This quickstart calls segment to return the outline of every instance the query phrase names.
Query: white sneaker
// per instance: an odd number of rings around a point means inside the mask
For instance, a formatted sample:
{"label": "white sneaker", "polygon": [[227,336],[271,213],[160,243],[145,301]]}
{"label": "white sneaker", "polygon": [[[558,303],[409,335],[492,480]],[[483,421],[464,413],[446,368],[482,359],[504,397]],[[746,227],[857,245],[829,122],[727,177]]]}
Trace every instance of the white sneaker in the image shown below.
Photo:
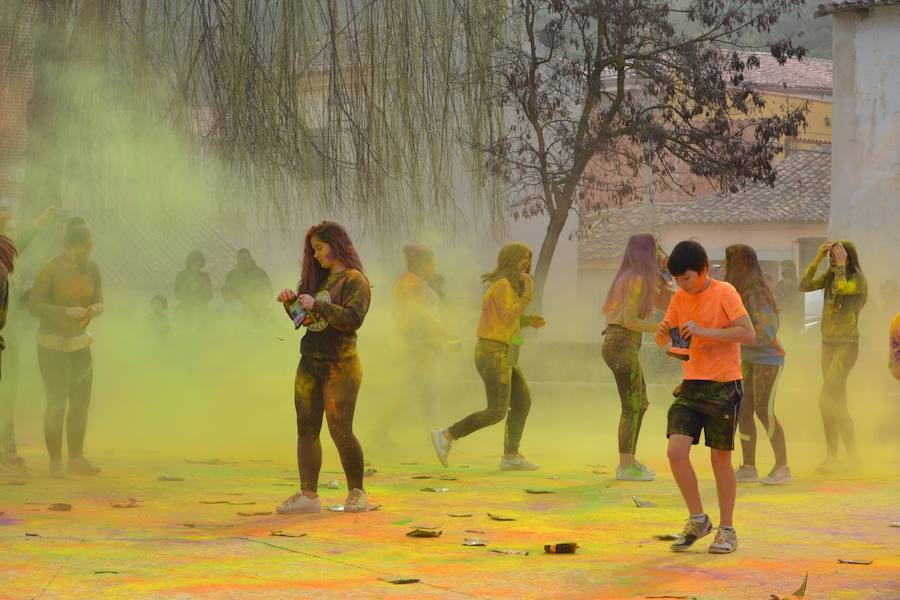
{"label": "white sneaker", "polygon": [[444,467],[449,467],[448,454],[452,443],[445,434],[446,430],[433,430],[431,433],[431,440],[439,460]]}
{"label": "white sneaker", "polygon": [[531,471],[539,469],[539,466],[528,461],[525,457],[518,453],[515,457],[511,458],[503,457],[500,463],[500,469],[502,470],[515,471],[513,470],[522,471]]}
{"label": "white sneaker", "polygon": [[369,510],[369,506],[366,493],[362,490],[357,488],[353,488],[350,493],[344,505],[344,512],[356,513],[361,512],[365,512]]}
{"label": "white sneaker", "polygon": [[645,469],[641,469],[639,463],[635,462],[625,468],[618,466],[616,472],[616,479],[622,481],[652,481],[655,476],[654,472]]}
{"label": "white sneaker", "polygon": [[741,465],[735,472],[737,483],[754,483],[759,481],[758,472],[756,466],[746,465]]}
{"label": "white sneaker", "polygon": [[656,476],[655,470],[649,468],[644,465],[636,460],[634,460],[633,463],[637,468],[646,473],[654,477]]}
{"label": "white sneaker", "polygon": [[727,554],[735,551],[738,546],[738,541],[736,533],[733,529],[726,529],[719,526],[714,541],[708,548],[708,553],[719,554]]}
{"label": "white sneaker", "polygon": [[784,465],[785,466],[775,466],[768,475],[760,480],[761,483],[767,485],[781,485],[791,483],[793,480],[791,472],[788,466]]}
{"label": "white sneaker", "polygon": [[319,497],[311,498],[302,494],[302,492],[297,492],[279,505],[275,510],[279,514],[292,514],[317,513],[321,511],[321,501]]}

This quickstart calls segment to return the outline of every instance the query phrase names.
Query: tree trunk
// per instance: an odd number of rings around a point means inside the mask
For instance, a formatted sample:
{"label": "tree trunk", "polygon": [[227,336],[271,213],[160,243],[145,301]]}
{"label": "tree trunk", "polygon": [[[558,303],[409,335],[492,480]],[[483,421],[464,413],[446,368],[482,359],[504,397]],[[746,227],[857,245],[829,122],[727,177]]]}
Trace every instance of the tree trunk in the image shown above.
{"label": "tree trunk", "polygon": [[568,219],[569,207],[565,204],[565,208],[561,207],[555,212],[551,214],[544,239],[541,245],[535,270],[535,297],[532,305],[535,312],[539,312],[542,307],[543,294],[553,257],[561,234]]}

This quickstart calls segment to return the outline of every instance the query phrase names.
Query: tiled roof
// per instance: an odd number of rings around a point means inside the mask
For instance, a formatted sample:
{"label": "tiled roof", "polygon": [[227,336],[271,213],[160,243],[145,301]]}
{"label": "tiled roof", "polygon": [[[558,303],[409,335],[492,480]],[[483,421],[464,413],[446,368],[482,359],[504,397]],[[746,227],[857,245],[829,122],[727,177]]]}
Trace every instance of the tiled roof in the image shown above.
{"label": "tiled roof", "polygon": [[[758,68],[746,69],[743,74],[746,81],[760,89],[779,90],[811,90],[832,91],[832,61],[827,59],[805,58],[801,60],[793,58],[788,60],[781,66],[769,52],[738,52],[745,61],[749,56],[754,55],[758,57],[760,64]],[[612,81],[616,77],[614,69],[606,69],[603,78],[607,81]],[[732,51],[723,49],[723,70]],[[728,81],[728,73],[723,73]],[[628,77],[634,77],[630,72]]]}
{"label": "tiled roof", "polygon": [[814,16],[819,17],[838,12],[897,4],[900,4],[900,0],[827,0],[819,5]]}
{"label": "tiled roof", "polygon": [[[763,184],[754,184],[733,194],[715,194],[696,201],[654,205],[656,232],[668,226],[685,225],[813,224],[827,223],[829,214],[831,186],[831,156],[830,145],[815,149],[797,150],[777,166],[778,177],[773,188]],[[579,243],[579,258],[583,260],[609,259],[621,256],[629,236],[646,231],[646,207],[643,203],[603,212],[595,217],[586,238]]]}
{"label": "tiled roof", "polygon": [[824,59],[806,58],[802,60],[790,59],[783,65],[779,65],[777,61],[770,53],[762,52],[741,53],[745,59],[752,54],[758,56],[760,63],[760,68],[745,70],[744,75],[746,80],[757,87],[771,89],[798,89],[823,90],[832,91],[832,61]]}
{"label": "tiled roof", "polygon": [[[578,260],[592,260],[611,259],[621,257],[624,251],[627,240],[631,235],[648,232],[645,222],[646,205],[640,203],[606,211],[594,217],[591,223],[586,237],[578,242]],[[665,205],[656,204],[655,208],[658,214]]]}

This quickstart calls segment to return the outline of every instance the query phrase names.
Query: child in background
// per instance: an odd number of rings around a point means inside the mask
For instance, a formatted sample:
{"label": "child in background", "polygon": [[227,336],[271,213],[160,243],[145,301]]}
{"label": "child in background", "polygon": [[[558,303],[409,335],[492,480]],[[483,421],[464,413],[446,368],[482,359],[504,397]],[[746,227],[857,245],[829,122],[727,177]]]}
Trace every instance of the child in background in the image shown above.
{"label": "child in background", "polygon": [[168,303],[167,298],[162,295],[156,295],[150,300],[151,311],[144,321],[149,334],[154,337],[162,339],[169,335],[171,329],[171,325],[167,315]]}
{"label": "child in background", "polygon": [[682,533],[671,548],[676,551],[686,550],[698,539],[710,533],[714,527],[703,509],[696,475],[690,460],[690,446],[699,443],[700,433],[704,431],[705,443],[710,449],[720,511],[720,524],[714,541],[709,548],[709,553],[724,554],[733,552],[738,544],[733,518],[736,493],[736,482],[731,459],[742,396],[740,344],[749,344],[755,340],[755,332],[739,294],[732,285],[710,278],[707,254],[699,242],[683,241],[675,247],[668,261],[668,270],[674,278],[678,288],[656,332],[656,342],[661,348],[669,345],[671,330],[677,329],[682,337],[689,340],[688,358],[683,364],[684,378],[668,414],[668,457],[672,471],[689,511],[689,517]]}

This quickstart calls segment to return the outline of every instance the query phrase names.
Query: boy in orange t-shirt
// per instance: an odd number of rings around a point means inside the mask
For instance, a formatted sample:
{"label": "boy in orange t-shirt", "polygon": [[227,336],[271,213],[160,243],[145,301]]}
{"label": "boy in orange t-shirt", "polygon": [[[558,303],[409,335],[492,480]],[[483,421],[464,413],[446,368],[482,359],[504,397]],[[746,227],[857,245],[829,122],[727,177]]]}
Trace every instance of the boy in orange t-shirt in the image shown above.
{"label": "boy in orange t-shirt", "polygon": [[713,530],[711,521],[703,510],[697,479],[689,457],[691,446],[699,443],[701,430],[711,453],[711,461],[716,481],[720,515],[720,525],[714,541],[709,548],[709,553],[726,554],[737,549],[737,536],[732,523],[736,493],[736,481],[731,459],[742,397],[740,345],[754,343],[755,333],[751,321],[738,293],[731,284],[710,278],[707,254],[698,242],[682,241],[674,248],[668,260],[667,269],[673,276],[678,288],[656,332],[656,342],[661,348],[669,345],[672,330],[677,329],[682,339],[690,341],[686,361],[683,365],[684,379],[668,412],[668,455],[671,468],[690,514],[683,532],[671,547],[676,551],[684,550]]}

